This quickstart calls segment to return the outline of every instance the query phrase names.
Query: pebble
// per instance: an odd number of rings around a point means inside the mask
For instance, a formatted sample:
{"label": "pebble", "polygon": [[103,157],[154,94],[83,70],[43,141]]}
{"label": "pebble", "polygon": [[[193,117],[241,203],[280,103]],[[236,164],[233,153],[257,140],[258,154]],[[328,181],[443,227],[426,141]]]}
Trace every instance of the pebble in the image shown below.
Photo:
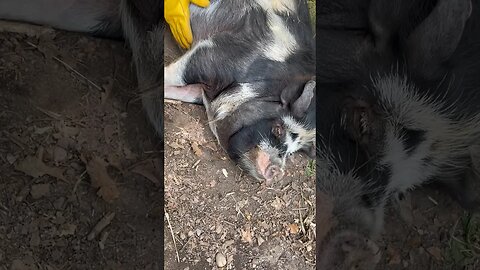
{"label": "pebble", "polygon": [[199,236],[202,234],[202,230],[198,229],[196,229],[196,233],[198,237]]}
{"label": "pebble", "polygon": [[50,190],[50,185],[48,184],[34,184],[36,185],[32,185],[30,192],[30,195],[31,193],[33,199],[38,199],[44,196],[49,194]]}
{"label": "pebble", "polygon": [[6,156],[6,158],[9,164],[12,164],[10,165],[14,164],[17,159],[18,158],[13,155],[14,154],[8,153]]}
{"label": "pebble", "polygon": [[58,162],[62,162],[66,160],[67,158],[67,151],[61,147],[57,146],[55,146],[53,150],[53,155],[54,161],[58,163]]}
{"label": "pebble", "polygon": [[221,253],[217,253],[215,257],[216,263],[218,267],[225,267],[227,263],[226,256]]}
{"label": "pebble", "polygon": [[[260,236],[257,236],[257,238],[258,246],[259,246],[266,241]],[[308,246],[307,249],[308,251]]]}
{"label": "pebble", "polygon": [[60,197],[54,201],[53,206],[58,210],[62,210],[64,206],[65,201],[65,197]]}

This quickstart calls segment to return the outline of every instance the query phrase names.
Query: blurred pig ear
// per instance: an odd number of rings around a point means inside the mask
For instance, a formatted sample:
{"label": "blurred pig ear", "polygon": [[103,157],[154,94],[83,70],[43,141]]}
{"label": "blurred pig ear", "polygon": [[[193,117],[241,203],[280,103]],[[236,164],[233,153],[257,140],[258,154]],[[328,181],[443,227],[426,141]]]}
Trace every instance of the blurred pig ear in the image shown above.
{"label": "blurred pig ear", "polygon": [[285,134],[285,129],[281,121],[274,121],[272,125],[272,132],[274,135],[275,136],[280,139],[281,137],[282,139]]}
{"label": "blurred pig ear", "polygon": [[314,80],[309,80],[304,87],[303,91],[299,98],[293,102],[292,107],[291,106],[293,116],[300,118],[304,116],[309,107],[312,102],[316,102],[312,99],[314,99],[316,88],[316,81]]}
{"label": "blurred pig ear", "polygon": [[361,145],[368,145],[376,137],[374,133],[376,132],[375,125],[376,121],[372,106],[367,102],[361,99],[347,98],[344,105],[342,119],[342,125],[346,130],[350,137],[352,139]]}
{"label": "blurred pig ear", "polygon": [[411,68],[416,72],[427,78],[434,75],[438,70],[443,62],[449,59],[457,47],[462,36],[466,21],[471,16],[472,6],[471,0],[438,0],[436,5],[428,17],[412,32],[407,41],[407,59]]}

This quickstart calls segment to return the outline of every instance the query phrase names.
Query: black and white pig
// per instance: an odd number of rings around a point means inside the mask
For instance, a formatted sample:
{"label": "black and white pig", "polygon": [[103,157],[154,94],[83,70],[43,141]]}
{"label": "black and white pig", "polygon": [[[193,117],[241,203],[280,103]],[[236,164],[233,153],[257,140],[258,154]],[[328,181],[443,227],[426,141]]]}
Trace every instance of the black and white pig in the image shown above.
{"label": "black and white pig", "polygon": [[[446,187],[465,209],[476,210],[479,205],[478,194],[469,187],[480,182],[478,178],[468,177],[472,169],[471,146],[478,145],[480,137],[480,52],[477,48],[480,44],[480,2],[471,0],[403,1],[371,0],[364,14],[357,17],[357,27],[347,27],[342,30],[325,27],[316,28],[318,35],[326,38],[321,47],[339,44],[338,48],[354,49],[347,54],[318,54],[318,62],[330,62],[328,71],[318,70],[317,79],[318,92],[317,97],[319,119],[317,124],[318,132],[317,142],[320,159],[325,164],[318,176],[318,189],[331,197],[348,199],[338,203],[336,216],[351,217],[343,223],[355,236],[349,239],[373,238],[382,231],[384,207],[388,200],[400,198],[402,194],[415,187],[431,182],[436,182]],[[352,185],[336,185],[331,178],[347,179]],[[335,241],[331,240],[324,250],[329,250]],[[318,255],[327,261],[326,253]]]}
{"label": "black and white pig", "polygon": [[88,33],[95,36],[118,39],[124,37],[131,47],[139,86],[141,92],[142,102],[152,124],[159,135],[163,135],[163,91],[161,91],[163,75],[163,39],[165,24],[163,18],[163,1],[151,0],[40,0],[33,1],[29,0],[1,0],[0,5],[0,19],[20,21],[50,26],[64,30]]}
{"label": "black and white pig", "polygon": [[191,22],[194,43],[189,51],[165,68],[165,98],[203,104],[206,109],[210,127],[222,148],[244,169],[255,178],[268,181],[282,176],[286,158],[290,154],[302,149],[313,149],[315,137],[315,81],[311,79],[315,74],[314,51],[314,41],[306,0],[248,0],[244,1],[230,0],[213,0],[208,8],[201,8],[191,5]]}

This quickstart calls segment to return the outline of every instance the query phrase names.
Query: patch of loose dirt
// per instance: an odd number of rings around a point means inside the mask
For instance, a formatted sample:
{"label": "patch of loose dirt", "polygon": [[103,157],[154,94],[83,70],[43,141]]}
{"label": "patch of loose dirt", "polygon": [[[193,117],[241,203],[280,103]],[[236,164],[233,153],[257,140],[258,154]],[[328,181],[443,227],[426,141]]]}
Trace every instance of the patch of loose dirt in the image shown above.
{"label": "patch of loose dirt", "polygon": [[161,235],[162,213],[161,178],[154,179],[164,165],[160,145],[146,121],[135,92],[135,83],[128,53],[122,42],[96,39],[79,34],[47,31],[48,35],[40,37],[27,37],[20,34],[0,33],[0,269],[160,269],[162,249]]}
{"label": "patch of loose dirt", "polygon": [[[314,173],[308,170],[306,158],[298,156],[288,169],[289,174],[282,180],[266,188],[258,184],[251,177],[243,175],[241,170],[233,164],[219,147],[209,129],[203,106],[180,104],[167,104],[165,110],[165,207],[175,239],[175,244],[166,220],[164,232],[165,238],[165,269],[217,269],[216,262],[217,253],[221,253],[226,259],[227,265],[225,269],[314,269],[314,216],[315,190]],[[180,262],[177,261],[177,250]]]}

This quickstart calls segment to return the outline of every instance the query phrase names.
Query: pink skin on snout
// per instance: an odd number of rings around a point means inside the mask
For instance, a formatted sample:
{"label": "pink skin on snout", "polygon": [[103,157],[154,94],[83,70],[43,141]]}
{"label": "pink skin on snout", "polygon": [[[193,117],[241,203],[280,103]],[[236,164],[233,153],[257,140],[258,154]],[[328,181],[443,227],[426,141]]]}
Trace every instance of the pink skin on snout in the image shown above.
{"label": "pink skin on snout", "polygon": [[264,179],[265,177],[266,182],[269,183],[273,180],[280,180],[284,175],[284,171],[277,165],[271,163],[270,158],[268,154],[261,150],[257,151],[256,164],[257,171]]}

